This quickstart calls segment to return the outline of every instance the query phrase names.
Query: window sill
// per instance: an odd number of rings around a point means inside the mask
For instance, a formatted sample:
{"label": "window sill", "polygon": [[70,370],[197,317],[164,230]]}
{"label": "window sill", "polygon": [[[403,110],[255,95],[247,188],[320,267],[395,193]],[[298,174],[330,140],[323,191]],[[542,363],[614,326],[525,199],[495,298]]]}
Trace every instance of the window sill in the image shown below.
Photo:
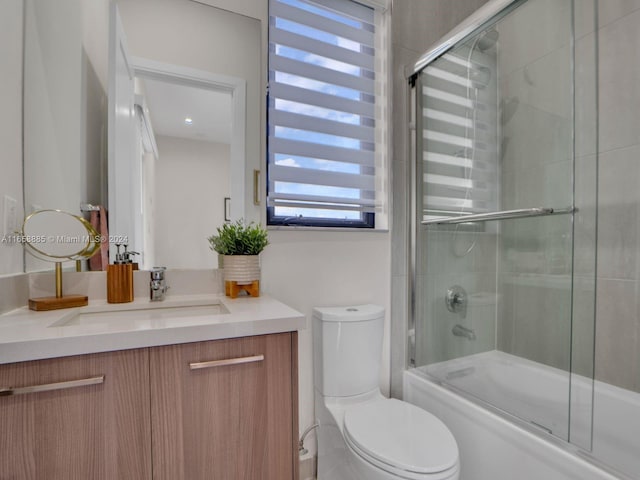
{"label": "window sill", "polygon": [[334,227],[312,226],[295,226],[291,225],[287,226],[269,225],[266,227],[268,231],[311,231],[334,232],[347,232],[370,233],[389,233],[389,229],[362,228],[352,227]]}

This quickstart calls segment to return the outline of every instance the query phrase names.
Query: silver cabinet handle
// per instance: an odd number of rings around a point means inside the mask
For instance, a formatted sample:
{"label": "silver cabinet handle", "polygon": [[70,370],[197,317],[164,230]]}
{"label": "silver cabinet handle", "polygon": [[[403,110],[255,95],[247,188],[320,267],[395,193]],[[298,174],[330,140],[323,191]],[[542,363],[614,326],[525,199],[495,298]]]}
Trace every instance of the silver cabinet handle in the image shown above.
{"label": "silver cabinet handle", "polygon": [[43,392],[66,389],[104,383],[105,375],[82,379],[46,384],[21,387],[0,388],[0,397]]}
{"label": "silver cabinet handle", "polygon": [[235,358],[219,360],[200,362],[189,363],[189,368],[193,370],[216,367],[250,363],[256,362],[260,362],[264,360],[264,354],[259,355],[251,356]]}

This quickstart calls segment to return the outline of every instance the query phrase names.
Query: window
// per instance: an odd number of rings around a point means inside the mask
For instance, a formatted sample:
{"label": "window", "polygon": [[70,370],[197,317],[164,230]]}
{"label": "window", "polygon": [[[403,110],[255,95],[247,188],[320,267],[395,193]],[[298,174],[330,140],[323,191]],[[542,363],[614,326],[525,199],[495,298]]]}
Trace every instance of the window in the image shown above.
{"label": "window", "polygon": [[384,203],[382,197],[383,187],[380,154],[376,145],[376,134],[380,121],[376,117],[376,13],[374,9],[349,0],[270,0],[269,53],[268,156],[268,225],[301,225],[347,227],[374,227],[376,212],[380,212]]}

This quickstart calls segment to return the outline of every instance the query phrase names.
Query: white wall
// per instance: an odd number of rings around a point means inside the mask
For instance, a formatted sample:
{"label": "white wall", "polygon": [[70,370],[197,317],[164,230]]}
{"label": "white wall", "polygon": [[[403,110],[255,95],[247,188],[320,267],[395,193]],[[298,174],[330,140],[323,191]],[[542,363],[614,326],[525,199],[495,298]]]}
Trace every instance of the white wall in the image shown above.
{"label": "white wall", "polygon": [[[389,394],[389,318],[390,261],[389,236],[388,232],[332,232],[319,230],[303,231],[292,231],[270,230],[269,235],[270,244],[261,255],[262,269],[262,290],[307,315],[307,329],[299,332],[299,392],[300,432],[314,423],[311,315],[313,306],[341,306],[371,303],[382,305],[386,310],[382,368],[380,382],[383,393]],[[305,443],[312,455],[316,452],[315,437],[310,435]]]}
{"label": "white wall", "polygon": [[209,249],[207,238],[216,232],[216,228],[224,223],[224,198],[229,196],[230,145],[164,136],[156,136],[159,158],[155,160],[154,252],[156,265],[166,266],[170,268],[217,268],[217,255]]}
{"label": "white wall", "polygon": [[[262,86],[266,86],[268,81],[268,27],[269,23],[268,12],[268,0],[193,0],[198,2],[256,19],[260,22],[261,30],[261,56],[259,84],[262,92]],[[266,135],[259,135],[259,151],[260,155],[254,168],[260,169],[266,173]],[[266,102],[260,101],[259,108],[259,132],[266,132]],[[255,220],[261,219],[264,221],[266,217],[265,209],[262,208]],[[265,188],[261,190],[262,201],[265,201],[266,195]]]}
{"label": "white wall", "polygon": [[261,211],[253,206],[253,180],[252,171],[260,165],[262,136],[261,117],[264,107],[264,90],[261,86],[261,25],[257,20],[199,3],[182,0],[117,0],[131,55],[208,72],[242,78],[247,81],[246,105],[246,152],[245,201],[246,219],[259,220]]}
{"label": "white wall", "polygon": [[79,134],[81,127],[81,100],[79,94],[82,90],[80,61],[82,41],[81,6],[80,0],[63,0],[59,2],[42,2],[26,0],[25,69],[24,130],[25,194],[27,214],[33,206],[61,209],[75,213],[79,210],[80,196],[80,147]]}
{"label": "white wall", "polygon": [[[106,65],[108,40],[105,27],[108,23],[108,0],[61,0],[54,2],[26,0],[24,92],[24,171],[25,209],[28,214],[35,208],[55,208],[79,214],[80,202],[103,203],[104,199],[102,186],[106,148],[103,140],[106,134]],[[27,257],[27,271],[51,268],[50,264]]]}
{"label": "white wall", "polygon": [[[22,72],[23,0],[3,0],[0,4],[0,103],[0,145],[2,145],[2,157],[0,181],[0,239],[6,232],[2,231],[3,225],[4,196],[8,195],[17,201],[17,214],[19,219],[23,213],[22,167]],[[23,271],[22,256],[22,248],[17,245],[9,245],[0,242],[0,275],[19,272]]]}

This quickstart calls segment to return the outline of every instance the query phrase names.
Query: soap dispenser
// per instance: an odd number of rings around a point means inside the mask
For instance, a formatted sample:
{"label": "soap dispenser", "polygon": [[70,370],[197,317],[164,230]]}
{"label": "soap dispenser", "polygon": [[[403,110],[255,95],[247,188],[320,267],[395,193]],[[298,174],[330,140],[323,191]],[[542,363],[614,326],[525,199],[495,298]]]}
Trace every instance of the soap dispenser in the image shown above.
{"label": "soap dispenser", "polygon": [[115,244],[117,251],[114,264],[108,265],[107,272],[107,299],[108,303],[123,303],[132,302],[134,298],[133,275],[133,265],[130,260],[130,255],[121,254],[120,251],[121,244]]}

